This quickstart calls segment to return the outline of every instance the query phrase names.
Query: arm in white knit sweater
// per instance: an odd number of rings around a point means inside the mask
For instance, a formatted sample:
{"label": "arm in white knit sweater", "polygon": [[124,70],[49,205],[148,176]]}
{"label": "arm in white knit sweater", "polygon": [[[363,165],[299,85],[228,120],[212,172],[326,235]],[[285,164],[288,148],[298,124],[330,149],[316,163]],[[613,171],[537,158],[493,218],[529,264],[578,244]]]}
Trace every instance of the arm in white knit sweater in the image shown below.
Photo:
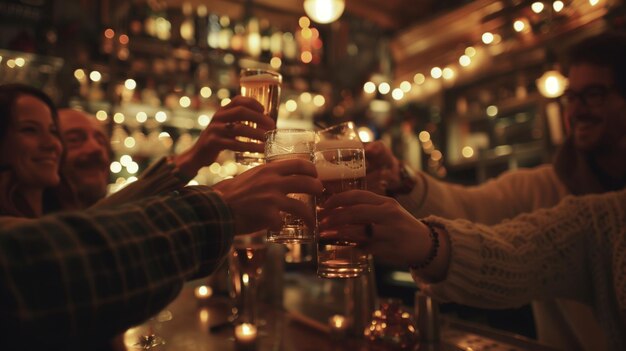
{"label": "arm in white knit sweater", "polygon": [[560,183],[553,170],[552,166],[545,165],[530,169],[523,169],[507,172],[478,186],[465,186],[439,181],[421,172],[416,178],[416,186],[410,194],[397,196],[398,202],[417,218],[421,218],[431,215],[454,219],[461,218],[485,224],[494,224],[508,218],[512,218],[522,213],[529,212],[539,208],[551,207],[557,204],[567,193],[565,187]]}
{"label": "arm in white knit sweater", "polygon": [[[434,218],[427,219],[444,224],[451,244],[449,267],[444,282],[432,284],[421,283],[419,275],[424,275],[428,272],[413,272],[416,279],[423,289],[439,298],[478,307],[491,308],[504,308],[522,305],[534,299],[571,298],[592,305],[599,295],[617,296],[623,309],[626,304],[626,272],[623,264],[626,260],[626,222],[626,192],[567,199],[553,209],[536,211],[492,227],[473,224],[466,221],[453,221]],[[607,260],[613,263],[610,270],[601,269],[598,260]],[[597,286],[596,281],[613,281],[615,286]],[[599,280],[597,275],[607,275]]]}

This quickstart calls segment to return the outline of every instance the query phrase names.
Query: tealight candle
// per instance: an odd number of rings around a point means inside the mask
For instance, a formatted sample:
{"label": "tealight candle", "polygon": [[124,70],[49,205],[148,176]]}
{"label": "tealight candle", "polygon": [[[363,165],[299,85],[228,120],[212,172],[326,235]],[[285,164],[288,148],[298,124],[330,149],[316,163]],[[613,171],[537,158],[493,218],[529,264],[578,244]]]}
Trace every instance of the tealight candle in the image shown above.
{"label": "tealight candle", "polygon": [[205,301],[209,299],[212,295],[212,291],[211,287],[205,286],[203,285],[196,288],[195,287],[194,293],[195,297],[200,301]]}
{"label": "tealight candle", "polygon": [[253,324],[247,323],[243,323],[236,326],[234,331],[235,335],[236,351],[256,351],[257,329]]}
{"label": "tealight candle", "polygon": [[331,336],[338,339],[344,337],[348,326],[347,325],[347,321],[345,317],[341,315],[333,315],[333,316],[329,318],[329,323]]}

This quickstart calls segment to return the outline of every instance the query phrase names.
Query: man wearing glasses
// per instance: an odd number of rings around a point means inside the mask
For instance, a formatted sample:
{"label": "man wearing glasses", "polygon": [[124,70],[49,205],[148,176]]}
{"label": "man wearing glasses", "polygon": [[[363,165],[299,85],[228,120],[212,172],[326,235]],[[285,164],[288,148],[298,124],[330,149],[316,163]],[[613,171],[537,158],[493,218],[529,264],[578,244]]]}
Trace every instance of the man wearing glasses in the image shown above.
{"label": "man wearing glasses", "polygon": [[[568,130],[568,137],[557,153],[553,164],[507,172],[478,186],[466,187],[439,181],[421,172],[414,174],[400,163],[382,143],[377,142],[366,145],[366,156],[368,160],[368,185],[385,184],[385,188],[371,190],[384,190],[396,199],[414,216],[418,218],[434,215],[449,218],[464,218],[478,223],[494,224],[523,213],[554,206],[565,196],[608,192],[626,187],[626,35],[622,33],[604,33],[586,39],[572,47],[569,52],[569,87],[561,99]],[[539,340],[561,349],[572,350],[606,350],[606,338],[589,308],[571,301],[559,300],[534,303],[533,308]]]}

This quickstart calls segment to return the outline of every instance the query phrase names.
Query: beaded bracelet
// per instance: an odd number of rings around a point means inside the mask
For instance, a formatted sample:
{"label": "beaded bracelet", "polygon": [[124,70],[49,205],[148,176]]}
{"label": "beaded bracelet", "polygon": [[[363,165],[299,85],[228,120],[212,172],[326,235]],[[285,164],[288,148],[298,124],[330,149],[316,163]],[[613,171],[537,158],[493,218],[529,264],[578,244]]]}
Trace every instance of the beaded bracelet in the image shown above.
{"label": "beaded bracelet", "polygon": [[439,234],[437,229],[445,230],[445,228],[442,224],[434,222],[428,222],[424,220],[419,220],[429,228],[429,232],[432,243],[430,250],[428,255],[424,261],[409,268],[418,270],[422,269],[429,265],[437,257],[439,246],[440,246],[439,239]]}

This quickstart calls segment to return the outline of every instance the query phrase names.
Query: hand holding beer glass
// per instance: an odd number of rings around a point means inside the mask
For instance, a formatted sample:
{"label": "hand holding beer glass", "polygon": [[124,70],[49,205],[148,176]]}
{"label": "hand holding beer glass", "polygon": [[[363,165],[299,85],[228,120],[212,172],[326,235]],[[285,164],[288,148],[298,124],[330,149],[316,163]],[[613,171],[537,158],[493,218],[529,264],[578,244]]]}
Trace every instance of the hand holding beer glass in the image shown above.
{"label": "hand holding beer glass", "polygon": [[[364,148],[352,148],[350,143],[345,147],[322,149],[317,144],[319,151],[315,151],[315,163],[319,178],[324,186],[324,193],[317,201],[318,206],[323,207],[324,202],[332,195],[352,189],[365,189],[365,177],[366,173]],[[357,246],[357,243],[340,238],[330,238],[320,237],[318,243],[318,276],[325,278],[353,278],[361,275],[369,270],[367,253]]]}
{"label": "hand holding beer glass", "polygon": [[[307,160],[312,162],[315,142],[315,132],[298,129],[278,129],[266,133],[265,153],[266,163],[278,162],[284,160],[297,158]],[[280,231],[268,231],[268,241],[276,243],[302,243],[313,242],[315,238],[315,228],[309,228],[302,219],[288,213],[281,213],[283,226]],[[310,206],[312,214],[315,210],[314,196],[307,194],[287,194],[291,198],[299,200]]]}
{"label": "hand holding beer glass", "polygon": [[[281,89],[282,77],[279,73],[273,71],[261,69],[243,69],[240,74],[241,95],[256,99],[264,108],[264,113],[275,121],[277,120]],[[245,165],[256,165],[263,163],[264,155],[260,153],[250,152],[237,152],[234,157],[238,163]],[[254,141],[240,136],[238,140],[244,142],[249,142]],[[256,128],[256,123],[250,122],[242,122],[254,128]],[[255,142],[261,143],[260,140]]]}

